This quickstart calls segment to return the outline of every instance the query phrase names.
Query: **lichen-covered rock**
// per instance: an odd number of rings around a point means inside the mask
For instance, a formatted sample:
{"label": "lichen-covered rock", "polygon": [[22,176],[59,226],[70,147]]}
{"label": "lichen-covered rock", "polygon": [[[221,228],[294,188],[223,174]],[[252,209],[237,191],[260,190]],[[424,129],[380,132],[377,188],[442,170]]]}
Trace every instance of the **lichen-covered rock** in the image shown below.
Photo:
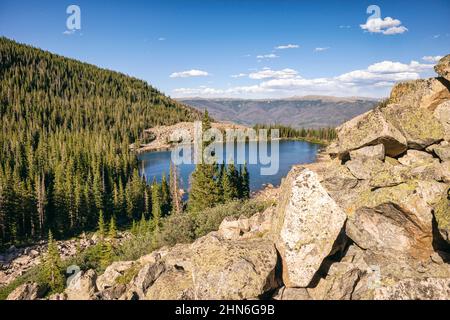
{"label": "lichen-covered rock", "polygon": [[376,176],[380,171],[387,170],[388,165],[382,161],[378,159],[373,158],[365,159],[358,158],[358,159],[347,161],[345,164],[348,169],[357,179],[364,180],[370,179],[372,176]]}
{"label": "lichen-covered rock", "polygon": [[438,227],[439,232],[445,241],[446,240],[450,245],[450,189],[443,193],[436,205],[435,210],[435,216]]}
{"label": "lichen-covered rock", "polygon": [[274,245],[271,241],[263,239],[251,239],[244,241],[237,241],[221,240],[213,235],[209,235],[198,240],[192,245],[192,274],[193,286],[196,299],[246,299],[255,298],[279,286],[275,276],[275,271],[277,263],[277,253]]}
{"label": "lichen-covered rock", "polygon": [[444,138],[445,140],[450,142],[450,101],[447,101],[438,106],[434,112],[434,116],[441,124],[443,128],[444,132]]}
{"label": "lichen-covered rock", "polygon": [[113,263],[107,267],[103,274],[98,277],[96,285],[100,290],[104,290],[115,285],[118,278],[124,275],[126,271],[133,267],[136,263],[133,261],[118,261]]}
{"label": "lichen-covered rock", "polygon": [[364,147],[356,150],[350,151],[350,156],[351,160],[362,159],[377,159],[383,161],[385,157],[385,149],[383,144],[379,144],[377,145]]}
{"label": "lichen-covered rock", "polygon": [[393,88],[389,99],[389,103],[410,107],[416,109],[425,109],[432,111],[440,104],[450,98],[450,92],[441,79],[432,78],[428,79],[421,79],[397,83]]}
{"label": "lichen-covered rock", "polygon": [[9,294],[6,300],[36,300],[42,298],[45,293],[45,291],[39,284],[35,283],[28,282],[19,286],[13,291]]}
{"label": "lichen-covered rock", "polygon": [[398,104],[390,104],[381,109],[386,120],[392,125],[399,130],[406,139],[408,148],[418,149],[421,150],[443,139],[444,137],[444,130],[440,122],[434,117],[432,112],[424,108],[420,108],[413,106],[405,106]]}
{"label": "lichen-covered rock", "polygon": [[354,150],[370,145],[374,145],[383,144],[385,149],[385,155],[395,157],[407,150],[407,141],[401,132],[390,123],[386,119],[382,112],[378,109],[375,109],[357,117],[356,117],[337,128],[338,141],[335,153],[336,152],[342,156]]}
{"label": "lichen-covered rock", "polygon": [[424,152],[416,150],[408,150],[406,155],[405,155],[397,160],[403,165],[406,166],[415,166],[421,164],[429,163],[433,160],[433,156],[431,154]]}
{"label": "lichen-covered rock", "polygon": [[153,284],[158,278],[166,269],[165,264],[160,261],[155,261],[154,263],[150,263],[145,265],[140,269],[138,273],[134,278],[129,285],[129,291],[133,291],[139,299],[144,299],[147,291],[149,287],[153,285]]}
{"label": "lichen-covered rock", "polygon": [[274,296],[273,299],[278,300],[312,300],[311,296],[309,294],[307,289],[305,288],[291,288],[281,287]]}
{"label": "lichen-covered rock", "polygon": [[446,79],[448,80],[446,81],[450,81],[450,55],[446,55],[446,56],[442,58],[434,68],[437,74]]}
{"label": "lichen-covered rock", "polygon": [[346,219],[346,215],[343,211],[329,195],[319,181],[317,174],[308,169],[297,168],[291,171],[283,184],[284,193],[278,207],[273,230],[277,237],[276,244],[281,256],[283,265],[283,281],[286,287],[304,287],[308,286],[321,264],[324,258],[330,254],[334,243],[343,228]]}
{"label": "lichen-covered rock", "polygon": [[444,141],[439,144],[436,144],[429,147],[427,149],[428,152],[433,152],[437,156],[439,157],[441,161],[445,161],[450,160],[450,144],[448,141]]}
{"label": "lichen-covered rock", "polygon": [[93,270],[89,270],[85,272],[82,271],[76,274],[71,280],[66,289],[64,293],[67,295],[67,300],[91,300],[96,299],[96,294],[98,291],[96,284],[97,276],[96,272]]}
{"label": "lichen-covered rock", "polygon": [[354,215],[350,216],[346,226],[346,234],[360,247],[373,252],[394,257],[408,255],[417,259],[428,259],[433,250],[433,228],[432,224],[434,207],[446,188],[445,184],[432,181],[410,181],[393,187],[381,188],[361,194],[357,209]]}
{"label": "lichen-covered rock", "polygon": [[148,290],[145,298],[148,300],[195,300],[192,277],[191,273],[184,270],[171,269],[167,271],[162,274]]}
{"label": "lichen-covered rock", "polygon": [[450,299],[450,279],[446,278],[429,278],[425,279],[405,279],[395,283],[393,285],[380,287],[374,290],[374,299],[377,300],[446,300]]}

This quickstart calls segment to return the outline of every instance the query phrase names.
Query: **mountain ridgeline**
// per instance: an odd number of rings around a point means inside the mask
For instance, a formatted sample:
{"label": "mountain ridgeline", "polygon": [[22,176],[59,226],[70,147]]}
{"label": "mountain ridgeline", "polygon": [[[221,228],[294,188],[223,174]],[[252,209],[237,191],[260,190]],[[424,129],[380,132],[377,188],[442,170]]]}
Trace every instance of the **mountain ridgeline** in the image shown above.
{"label": "mountain ridgeline", "polygon": [[119,220],[126,221],[140,218],[142,213],[150,215],[151,206],[148,202],[149,188],[138,174],[136,155],[129,151],[129,145],[138,141],[142,136],[144,129],[158,125],[170,125],[182,121],[192,121],[200,118],[199,112],[167,97],[143,81],[121,74],[69,59],[0,37],[0,116],[1,120],[0,141],[0,245],[21,243],[42,238],[51,229],[57,237],[68,236],[95,226],[100,212],[104,211],[106,219],[113,215]]}
{"label": "mountain ridgeline", "polygon": [[260,100],[230,99],[212,99],[190,98],[178,100],[200,110],[208,109],[213,118],[219,121],[229,121],[240,124],[251,126],[258,124],[272,125],[277,124],[297,128],[316,129],[321,128],[336,127],[356,116],[373,109],[378,102],[376,99],[354,97],[344,98],[321,96],[306,96],[286,99]]}

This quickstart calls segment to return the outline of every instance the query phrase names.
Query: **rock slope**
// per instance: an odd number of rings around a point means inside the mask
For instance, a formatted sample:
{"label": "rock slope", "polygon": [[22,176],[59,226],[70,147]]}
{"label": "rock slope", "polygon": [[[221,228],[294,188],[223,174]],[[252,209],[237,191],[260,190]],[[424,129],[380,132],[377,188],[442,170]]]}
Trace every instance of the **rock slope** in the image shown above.
{"label": "rock slope", "polygon": [[[171,248],[163,248],[136,261],[116,262],[98,277],[92,269],[75,276],[65,292],[50,299],[279,299],[283,300],[308,299],[450,299],[450,137],[449,55],[436,66],[440,78],[401,83],[396,86],[387,102],[339,127],[337,142],[328,148],[321,161],[313,164],[294,167],[282,183],[277,206],[249,218],[223,220],[219,230],[199,239],[192,244],[179,244]],[[10,299],[39,299],[39,287],[28,282],[11,294]],[[125,275],[131,275],[127,284],[119,280]]]}

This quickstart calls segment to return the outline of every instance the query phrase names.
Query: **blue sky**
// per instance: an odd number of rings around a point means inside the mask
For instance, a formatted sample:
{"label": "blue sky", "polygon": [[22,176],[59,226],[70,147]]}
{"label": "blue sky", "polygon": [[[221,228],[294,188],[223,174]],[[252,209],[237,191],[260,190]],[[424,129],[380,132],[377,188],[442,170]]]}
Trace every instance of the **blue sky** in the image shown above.
{"label": "blue sky", "polygon": [[[143,79],[171,96],[233,97],[248,98],[275,98],[315,94],[345,96],[386,96],[395,81],[435,76],[432,67],[438,57],[450,53],[450,0],[409,1],[288,1],[240,0],[216,1],[210,0],[120,1],[20,1],[0,0],[0,35],[66,56],[131,75]],[[67,33],[66,21],[69,16],[65,10],[72,3],[81,8],[81,29]],[[367,7],[374,4],[380,7],[381,16],[368,22]]]}

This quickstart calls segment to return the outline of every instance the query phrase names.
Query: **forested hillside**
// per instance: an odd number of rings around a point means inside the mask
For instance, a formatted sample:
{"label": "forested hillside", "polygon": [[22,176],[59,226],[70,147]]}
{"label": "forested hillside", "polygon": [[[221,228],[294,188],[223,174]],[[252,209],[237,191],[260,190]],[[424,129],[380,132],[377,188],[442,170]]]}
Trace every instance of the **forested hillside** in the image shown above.
{"label": "forested hillside", "polygon": [[1,119],[0,144],[0,245],[23,242],[45,237],[49,229],[58,237],[71,235],[96,225],[101,210],[107,219],[113,214],[120,222],[140,218],[142,212],[150,216],[149,189],[138,174],[136,156],[129,151],[129,145],[139,140],[144,129],[157,125],[169,125],[182,121],[191,121],[199,118],[199,113],[167,97],[143,81],[16,43],[5,38],[0,38],[0,115]]}

